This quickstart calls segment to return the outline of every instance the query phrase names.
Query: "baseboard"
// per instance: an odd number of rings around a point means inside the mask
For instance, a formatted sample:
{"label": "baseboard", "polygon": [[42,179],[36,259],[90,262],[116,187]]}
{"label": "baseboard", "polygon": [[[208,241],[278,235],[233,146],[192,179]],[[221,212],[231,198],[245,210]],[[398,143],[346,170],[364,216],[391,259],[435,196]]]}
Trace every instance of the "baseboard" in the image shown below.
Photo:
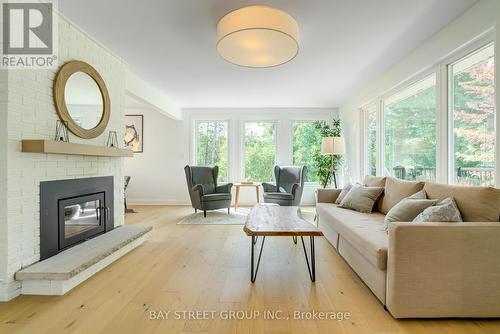
{"label": "baseboard", "polygon": [[[191,206],[191,203],[189,201],[179,200],[172,200],[150,199],[127,199],[127,204],[132,206],[135,205],[150,205],[155,206],[153,205],[162,206],[162,205],[169,206]],[[247,202],[241,201],[243,202],[239,202],[239,206],[253,206],[257,203],[251,201]],[[300,204],[303,206],[314,206],[316,202],[312,201],[304,201]]]}
{"label": "baseboard", "polygon": [[4,282],[0,283],[0,302],[5,302],[11,300],[15,298],[21,294],[21,283],[13,280],[9,282]]}
{"label": "baseboard", "polygon": [[189,206],[192,204],[187,200],[180,200],[158,199],[141,199],[127,198],[127,204],[130,205],[176,205]]}

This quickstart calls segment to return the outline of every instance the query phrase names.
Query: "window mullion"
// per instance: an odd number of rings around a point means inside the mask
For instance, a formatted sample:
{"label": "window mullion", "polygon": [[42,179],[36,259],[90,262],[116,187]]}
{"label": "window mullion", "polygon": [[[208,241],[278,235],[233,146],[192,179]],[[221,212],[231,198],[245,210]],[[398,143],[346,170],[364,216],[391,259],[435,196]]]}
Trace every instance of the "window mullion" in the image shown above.
{"label": "window mullion", "polygon": [[384,114],[383,112],[384,108],[384,104],[383,99],[380,99],[377,104],[377,137],[376,135],[377,141],[377,166],[376,171],[378,176],[385,176],[385,149],[384,126]]}
{"label": "window mullion", "polygon": [[448,83],[447,66],[444,64],[439,64],[436,69],[436,85],[437,89],[436,94],[436,182],[447,183],[449,179],[449,167],[448,163],[449,159],[449,135],[448,128],[449,116],[447,96],[448,96]]}

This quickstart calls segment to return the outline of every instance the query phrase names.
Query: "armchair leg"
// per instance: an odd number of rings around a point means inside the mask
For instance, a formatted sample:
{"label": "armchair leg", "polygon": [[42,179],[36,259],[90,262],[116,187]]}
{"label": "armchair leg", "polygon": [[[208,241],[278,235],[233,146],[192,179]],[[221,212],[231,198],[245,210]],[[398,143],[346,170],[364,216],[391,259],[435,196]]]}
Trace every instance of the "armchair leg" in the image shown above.
{"label": "armchair leg", "polygon": [[204,212],[204,217],[206,218],[207,213],[205,209]]}
{"label": "armchair leg", "polygon": [[195,207],[195,213],[197,213],[197,209]]}
{"label": "armchair leg", "polygon": [[230,208],[228,208],[228,216],[230,213]]}

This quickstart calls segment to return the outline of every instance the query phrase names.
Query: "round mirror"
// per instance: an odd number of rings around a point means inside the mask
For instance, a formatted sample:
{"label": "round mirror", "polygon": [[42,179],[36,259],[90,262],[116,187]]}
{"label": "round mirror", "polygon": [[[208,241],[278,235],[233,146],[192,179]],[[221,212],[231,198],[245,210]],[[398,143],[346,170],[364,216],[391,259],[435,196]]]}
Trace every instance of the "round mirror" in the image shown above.
{"label": "round mirror", "polygon": [[89,139],[97,137],[104,132],[108,123],[110,115],[110,102],[107,89],[102,78],[96,70],[90,65],[84,62],[78,61],[72,61],[63,65],[58,72],[54,85],[54,99],[57,111],[60,118],[67,126],[69,131],[82,138]]}
{"label": "round mirror", "polygon": [[81,72],[76,72],[70,76],[66,83],[64,95],[68,112],[75,123],[82,128],[87,130],[95,128],[101,121],[104,111],[104,105],[102,96],[99,88],[97,84],[88,74]]}

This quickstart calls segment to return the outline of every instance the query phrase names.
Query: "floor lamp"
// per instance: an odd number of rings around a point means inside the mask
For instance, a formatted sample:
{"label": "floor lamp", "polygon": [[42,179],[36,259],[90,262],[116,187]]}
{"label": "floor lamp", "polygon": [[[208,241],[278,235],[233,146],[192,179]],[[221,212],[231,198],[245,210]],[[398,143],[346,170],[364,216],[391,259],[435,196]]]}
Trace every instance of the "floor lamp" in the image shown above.
{"label": "floor lamp", "polygon": [[322,153],[324,154],[331,155],[332,164],[331,165],[331,170],[335,188],[337,188],[337,184],[335,171],[333,167],[334,155],[341,155],[345,153],[345,145],[343,137],[324,137],[322,140]]}

